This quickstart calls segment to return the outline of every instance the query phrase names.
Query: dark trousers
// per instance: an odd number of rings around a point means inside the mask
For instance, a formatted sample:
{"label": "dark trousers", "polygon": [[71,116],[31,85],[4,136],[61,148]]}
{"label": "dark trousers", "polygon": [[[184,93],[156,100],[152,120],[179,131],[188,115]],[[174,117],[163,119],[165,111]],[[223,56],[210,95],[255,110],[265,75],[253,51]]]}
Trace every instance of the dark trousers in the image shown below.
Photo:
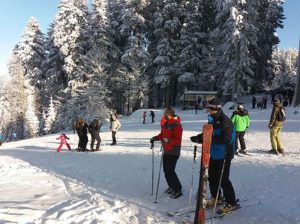
{"label": "dark trousers", "polygon": [[[221,188],[223,191],[223,195],[225,199],[225,202],[231,205],[235,205],[236,203],[235,191],[229,178],[230,173],[231,159],[226,159],[225,164],[224,170],[221,182]],[[209,179],[208,177],[209,182],[209,186],[212,197],[216,198],[217,193],[219,189],[218,189],[220,177],[224,160],[212,160],[211,158],[209,166]]]}
{"label": "dark trousers", "polygon": [[88,142],[88,136],[86,135],[80,135],[79,138],[79,142],[78,146],[80,151],[86,151],[86,147]]}
{"label": "dark trousers", "polygon": [[112,131],[112,140],[115,145],[116,143],[116,131]]}
{"label": "dark trousers", "polygon": [[154,117],[152,115],[151,120],[152,118],[152,123],[154,123]]}
{"label": "dark trousers", "polygon": [[245,131],[241,132],[236,132],[236,148],[238,148],[238,140],[240,144],[240,149],[243,150],[247,149],[246,148],[244,136],[245,135]]}
{"label": "dark trousers", "polygon": [[96,150],[99,150],[100,146],[101,140],[99,133],[98,133],[91,135],[91,147],[90,145],[92,151],[94,147],[95,140],[97,141],[96,148]]}
{"label": "dark trousers", "polygon": [[180,156],[166,155],[164,153],[163,158],[163,170],[165,174],[165,178],[169,187],[173,189],[175,191],[181,191],[182,187],[182,186],[175,171],[177,161],[179,157]]}

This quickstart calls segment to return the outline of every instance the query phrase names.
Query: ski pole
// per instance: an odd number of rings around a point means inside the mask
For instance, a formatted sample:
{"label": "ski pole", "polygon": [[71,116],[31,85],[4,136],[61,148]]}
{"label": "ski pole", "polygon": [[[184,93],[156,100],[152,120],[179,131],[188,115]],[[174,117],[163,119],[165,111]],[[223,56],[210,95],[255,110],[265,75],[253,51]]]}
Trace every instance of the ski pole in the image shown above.
{"label": "ski pole", "polygon": [[154,142],[152,142],[151,145],[150,149],[152,149],[152,188],[151,195],[153,195],[154,189]]}
{"label": "ski pole", "polygon": [[191,185],[189,195],[189,209],[191,206],[191,201],[193,186],[193,185],[194,169],[196,161],[194,160],[196,160],[197,146],[195,143],[194,148],[194,155],[193,159],[192,174]]}
{"label": "ski pole", "polygon": [[215,202],[214,205],[212,214],[211,219],[211,224],[213,223],[213,219],[215,214],[216,207],[219,195],[221,184],[224,171],[224,169],[226,161],[225,156],[226,158],[226,153],[223,161],[222,168],[219,181],[218,185],[218,189]]}
{"label": "ski pole", "polygon": [[154,203],[157,203],[158,192],[160,180],[161,169],[162,165],[163,157],[163,152],[161,147],[161,149],[162,153],[161,158],[159,171],[158,180],[157,184],[156,195]]}

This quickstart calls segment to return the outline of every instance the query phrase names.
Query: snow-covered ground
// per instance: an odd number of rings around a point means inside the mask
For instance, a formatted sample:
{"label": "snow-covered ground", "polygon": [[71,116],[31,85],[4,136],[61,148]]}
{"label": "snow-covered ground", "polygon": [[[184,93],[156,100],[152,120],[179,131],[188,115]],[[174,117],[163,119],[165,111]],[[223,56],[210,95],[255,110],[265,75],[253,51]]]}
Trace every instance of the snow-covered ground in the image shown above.
{"label": "snow-covered ground", "polygon": [[[98,223],[109,224],[115,223],[146,224],[180,223],[182,217],[171,218],[166,215],[166,211],[171,211],[188,206],[189,192],[192,177],[193,149],[189,137],[200,132],[207,117],[206,111],[200,111],[196,116],[193,110],[185,111],[178,109],[177,114],[181,116],[184,131],[181,156],[177,165],[177,172],[183,186],[183,196],[177,199],[168,198],[163,192],[167,186],[162,173],[157,204],[153,203],[155,198],[151,194],[152,157],[149,140],[153,136],[159,133],[159,120],[162,115],[163,110],[156,110],[156,122],[151,125],[149,116],[146,124],[142,124],[142,114],[143,110],[137,111],[129,117],[121,118],[122,127],[117,136],[118,146],[110,146],[111,135],[106,126],[102,128],[101,136],[103,140],[102,151],[93,153],[68,152],[65,148],[59,153],[55,152],[59,144],[57,138],[59,134],[50,135],[38,138],[3,144],[0,149],[0,223],[89,223],[94,224]],[[248,149],[252,156],[236,157],[232,162],[231,179],[235,188],[237,197],[241,199],[247,199],[245,207],[223,218],[214,220],[214,223],[239,224],[295,224],[300,223],[300,174],[299,170],[300,162],[300,113],[294,114],[294,108],[288,108],[288,116],[282,135],[282,139],[287,156],[281,156],[266,154],[256,149],[270,150],[270,145],[268,123],[271,110],[270,103],[267,110],[249,109],[252,122],[246,136],[246,142]],[[155,149],[155,190],[160,162],[160,145],[156,142]],[[199,154],[195,168],[192,202],[194,206],[199,172]],[[78,140],[76,134],[67,133],[70,138],[71,147],[75,148]],[[224,111],[230,116],[232,111],[225,108]],[[250,109],[250,102],[245,106]]]}

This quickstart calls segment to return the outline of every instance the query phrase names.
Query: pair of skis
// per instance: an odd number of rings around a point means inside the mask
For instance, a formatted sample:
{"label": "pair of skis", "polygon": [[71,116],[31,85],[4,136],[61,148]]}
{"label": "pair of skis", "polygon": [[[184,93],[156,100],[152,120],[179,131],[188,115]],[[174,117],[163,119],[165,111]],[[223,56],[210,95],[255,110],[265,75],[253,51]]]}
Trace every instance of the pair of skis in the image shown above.
{"label": "pair of skis", "polygon": [[198,191],[197,199],[196,212],[195,210],[194,224],[205,224],[205,213],[207,194],[208,176],[208,172],[210,157],[210,148],[212,140],[213,126],[210,124],[204,124],[203,129],[202,144],[201,165],[201,166]]}

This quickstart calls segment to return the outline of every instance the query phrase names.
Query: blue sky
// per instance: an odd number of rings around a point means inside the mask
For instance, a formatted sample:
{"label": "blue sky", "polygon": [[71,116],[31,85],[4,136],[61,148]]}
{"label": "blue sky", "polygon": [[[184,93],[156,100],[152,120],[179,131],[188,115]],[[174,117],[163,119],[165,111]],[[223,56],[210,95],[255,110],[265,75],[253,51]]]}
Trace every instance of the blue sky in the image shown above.
{"label": "blue sky", "polygon": [[[25,26],[30,16],[35,16],[39,21],[42,31],[46,34],[48,26],[52,21],[57,11],[59,0],[0,0],[0,28],[1,32],[0,39],[0,75],[5,74],[6,72],[6,65],[9,57],[14,46],[21,38]],[[286,18],[284,22],[285,28],[282,30],[277,31],[281,41],[279,48],[298,48],[300,33],[300,0],[287,0],[284,6],[284,11]]]}

